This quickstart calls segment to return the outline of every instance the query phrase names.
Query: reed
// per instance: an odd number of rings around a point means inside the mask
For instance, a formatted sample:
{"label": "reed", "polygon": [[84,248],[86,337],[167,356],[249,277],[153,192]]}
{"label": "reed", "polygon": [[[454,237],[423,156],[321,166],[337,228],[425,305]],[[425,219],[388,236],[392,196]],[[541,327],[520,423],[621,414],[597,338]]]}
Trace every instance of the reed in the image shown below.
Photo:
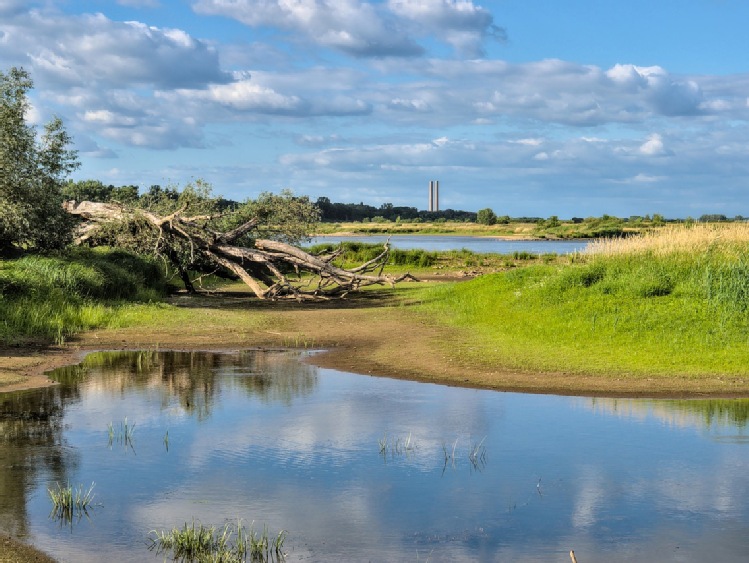
{"label": "reed", "polygon": [[417,448],[416,442],[412,437],[411,432],[406,438],[396,438],[394,441],[388,438],[387,433],[378,441],[379,451],[381,456],[386,460],[388,455],[392,457],[412,454]]}
{"label": "reed", "polygon": [[94,495],[93,490],[96,483],[92,483],[88,489],[84,489],[82,484],[75,489],[68,483],[64,488],[57,482],[55,489],[48,488],[48,493],[53,505],[51,516],[56,519],[64,521],[72,521],[74,516],[85,514],[93,505]]}
{"label": "reed", "polygon": [[160,555],[170,554],[174,561],[225,563],[238,563],[248,561],[260,563],[265,562],[276,562],[285,560],[284,546],[288,533],[282,530],[273,538],[269,537],[268,528],[264,526],[262,532],[255,532],[254,523],[247,529],[240,520],[235,526],[228,523],[219,529],[198,524],[193,520],[191,525],[185,523],[182,529],[175,528],[170,531],[152,531],[149,535],[149,549]]}
{"label": "reed", "polygon": [[133,438],[135,427],[135,423],[130,423],[126,416],[123,421],[117,426],[112,422],[108,423],[108,445],[111,447],[115,442],[127,446],[133,447]]}

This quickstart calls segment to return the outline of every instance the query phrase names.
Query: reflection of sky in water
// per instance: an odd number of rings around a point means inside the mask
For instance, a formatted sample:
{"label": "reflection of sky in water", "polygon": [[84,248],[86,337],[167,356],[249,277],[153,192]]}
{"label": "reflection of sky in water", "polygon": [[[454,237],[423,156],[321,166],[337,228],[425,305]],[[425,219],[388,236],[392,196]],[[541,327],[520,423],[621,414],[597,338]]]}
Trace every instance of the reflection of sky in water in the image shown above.
{"label": "reflection of sky in water", "polygon": [[511,254],[515,252],[527,252],[533,254],[543,254],[547,253],[566,254],[583,251],[587,246],[589,241],[585,240],[511,240],[489,237],[438,235],[434,236],[426,235],[395,235],[389,236],[367,235],[358,236],[321,236],[312,239],[309,245],[324,244],[339,244],[343,242],[355,242],[371,244],[383,244],[389,239],[391,247],[404,250],[419,249],[430,251],[448,251],[465,249],[477,253]]}
{"label": "reflection of sky in water", "polygon": [[[713,419],[708,425],[693,404],[675,409],[676,403],[574,398],[479,391],[348,374],[301,365],[289,353],[259,353],[245,370],[235,355],[215,356],[198,377],[185,370],[172,377],[157,365],[138,376],[135,387],[126,385],[128,375],[106,375],[91,367],[76,400],[65,407],[63,448],[78,460],[68,473],[71,484],[96,482],[98,506],[91,517],[66,530],[48,519],[47,478],[35,485],[26,500],[31,541],[67,561],[100,561],[103,544],[113,561],[148,561],[145,538],[152,529],[169,529],[194,520],[217,525],[240,518],[272,531],[289,530],[289,560],[457,561],[569,561],[568,551],[574,548],[580,561],[701,561],[709,554],[714,561],[743,561],[749,547],[748,446],[740,441],[716,441],[715,434],[732,436],[744,430]],[[107,424],[125,419],[136,424],[133,448],[107,443]],[[380,455],[378,441],[386,437],[390,445],[411,436],[413,451]],[[486,464],[474,468],[468,457],[471,447],[484,440]],[[169,429],[169,452],[162,440]]]}

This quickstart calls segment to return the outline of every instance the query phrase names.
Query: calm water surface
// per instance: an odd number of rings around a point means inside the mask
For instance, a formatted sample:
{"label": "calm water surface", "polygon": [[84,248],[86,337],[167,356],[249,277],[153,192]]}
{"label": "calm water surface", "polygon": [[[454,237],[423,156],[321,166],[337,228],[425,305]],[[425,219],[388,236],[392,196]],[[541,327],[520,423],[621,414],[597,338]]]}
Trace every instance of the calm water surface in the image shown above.
{"label": "calm water surface", "polygon": [[[391,247],[405,250],[412,249],[421,249],[429,251],[443,251],[467,249],[476,253],[487,253],[510,254],[517,252],[528,252],[534,254],[554,253],[559,254],[567,254],[583,250],[588,246],[588,241],[582,240],[565,241],[553,240],[534,240],[520,241],[486,237],[438,235],[392,235],[390,239]],[[382,236],[321,236],[313,239],[309,245],[326,243],[337,244],[344,242],[360,242],[376,244],[384,244],[388,237]]]}
{"label": "calm water surface", "polygon": [[[149,531],[175,528],[196,520],[211,526],[241,519],[273,534],[286,529],[288,561],[569,561],[569,549],[574,549],[581,563],[607,561],[746,561],[749,550],[749,402],[745,400],[671,401],[576,398],[481,391],[356,375],[312,367],[299,361],[299,353],[246,351],[241,353],[100,353],[89,356],[84,367],[58,370],[59,387],[0,396],[0,529],[19,535],[66,562],[135,562],[164,560],[146,550]],[[68,523],[51,518],[47,488],[57,483],[95,485],[97,506],[86,516]],[[125,419],[135,427],[131,444],[116,436]],[[115,428],[115,440],[109,441],[108,424]]]}

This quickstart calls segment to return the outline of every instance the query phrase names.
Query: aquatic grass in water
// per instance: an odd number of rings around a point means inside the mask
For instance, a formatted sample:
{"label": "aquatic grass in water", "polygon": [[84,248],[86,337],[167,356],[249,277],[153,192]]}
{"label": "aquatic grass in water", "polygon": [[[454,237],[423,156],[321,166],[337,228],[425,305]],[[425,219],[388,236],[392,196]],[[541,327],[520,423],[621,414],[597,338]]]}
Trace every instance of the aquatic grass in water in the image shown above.
{"label": "aquatic grass in water", "polygon": [[387,459],[388,454],[392,457],[404,455],[409,455],[415,452],[417,447],[415,442],[412,438],[411,432],[406,438],[398,438],[394,441],[390,440],[386,433],[382,438],[378,440],[380,454],[385,459]]}
{"label": "aquatic grass in water", "polygon": [[182,529],[173,528],[171,532],[159,531],[152,531],[148,538],[151,543],[148,549],[160,555],[170,554],[175,561],[237,563],[246,561],[259,562],[283,561],[285,557],[283,549],[288,532],[282,530],[273,539],[269,537],[267,526],[263,527],[262,533],[257,533],[251,523],[249,530],[239,521],[236,526],[226,523],[222,529],[218,529],[214,526],[209,527],[202,524],[197,525],[193,519],[192,525],[185,524]]}
{"label": "aquatic grass in water", "polygon": [[56,483],[56,489],[48,488],[48,493],[53,505],[52,511],[50,515],[53,519],[58,519],[64,522],[72,522],[74,516],[80,517],[88,512],[93,505],[94,496],[93,491],[95,484],[94,482],[86,491],[81,484],[75,490],[68,482],[67,486],[63,487]]}
{"label": "aquatic grass in water", "polygon": [[[129,446],[133,449],[133,436],[135,427],[135,423],[129,423],[127,417],[122,421],[117,428],[112,421],[108,425],[108,444],[110,449],[115,442],[124,446]],[[168,443],[168,431],[164,441]]]}

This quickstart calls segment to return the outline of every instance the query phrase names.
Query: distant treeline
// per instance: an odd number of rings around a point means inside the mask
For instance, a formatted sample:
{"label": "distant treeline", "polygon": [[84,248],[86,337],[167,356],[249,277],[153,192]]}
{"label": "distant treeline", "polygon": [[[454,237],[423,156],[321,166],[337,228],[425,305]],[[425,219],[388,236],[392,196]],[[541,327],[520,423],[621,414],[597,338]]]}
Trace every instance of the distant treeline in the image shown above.
{"label": "distant treeline", "polygon": [[[321,213],[321,221],[326,222],[430,222],[449,221],[478,222],[490,224],[531,223],[552,227],[565,220],[553,216],[549,218],[526,216],[515,217],[495,215],[493,210],[487,208],[477,212],[448,209],[437,211],[428,211],[406,206],[395,206],[391,203],[384,203],[378,207],[362,203],[334,203],[327,197],[319,197],[315,203]],[[139,186],[133,185],[120,186],[106,185],[97,180],[85,180],[77,182],[69,181],[62,190],[66,198],[81,201],[85,200],[103,202],[115,201],[147,208],[149,203],[165,199],[178,200],[180,191],[173,187],[163,187],[159,185],[153,185],[141,193]],[[723,214],[703,214],[697,219],[690,217],[683,219],[667,219],[658,214],[622,218],[606,215],[599,218],[588,218],[572,217],[567,221],[574,224],[589,223],[594,221],[615,222],[635,224],[639,223],[690,222],[694,221],[707,222],[744,221],[749,220],[740,214],[730,218]],[[220,208],[229,208],[240,205],[235,201],[219,197],[217,203]]]}
{"label": "distant treeline", "polygon": [[321,212],[322,220],[326,222],[359,222],[368,220],[377,222],[377,220],[394,222],[399,220],[404,221],[420,221],[429,222],[441,220],[475,222],[477,214],[475,212],[461,211],[450,209],[439,211],[429,211],[419,210],[415,207],[395,206],[391,203],[385,203],[378,207],[362,203],[332,203],[328,197],[319,197],[315,202]]}

